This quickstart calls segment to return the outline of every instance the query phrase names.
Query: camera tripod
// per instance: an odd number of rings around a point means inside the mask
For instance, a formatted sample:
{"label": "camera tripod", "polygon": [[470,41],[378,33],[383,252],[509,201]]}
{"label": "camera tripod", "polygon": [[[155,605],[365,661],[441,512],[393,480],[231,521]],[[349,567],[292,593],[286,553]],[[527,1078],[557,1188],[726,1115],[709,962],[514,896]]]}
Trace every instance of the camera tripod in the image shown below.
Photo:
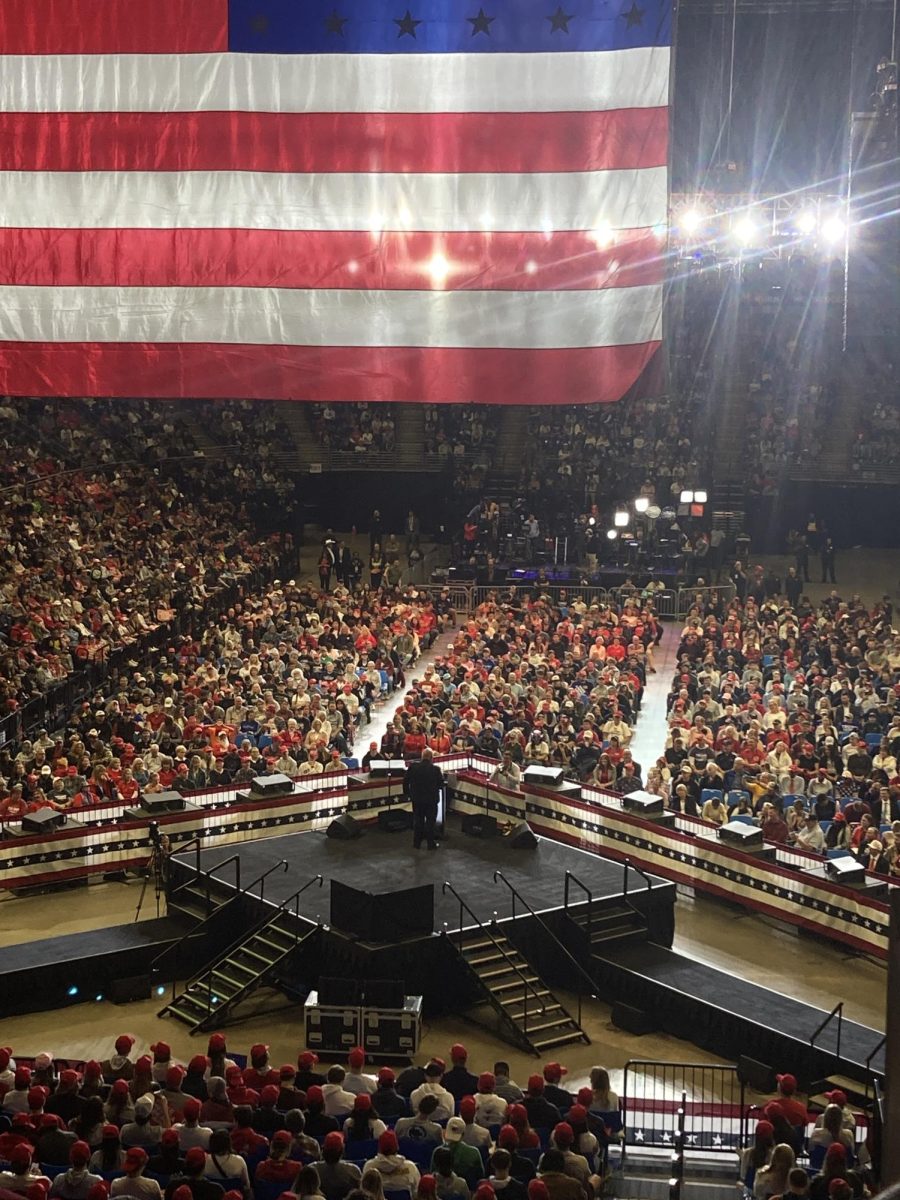
{"label": "camera tripod", "polygon": [[148,882],[153,879],[157,919],[160,915],[161,899],[166,887],[170,846],[168,837],[160,833],[157,821],[150,822],[149,830],[152,846],[151,852],[143,869],[144,877],[134,919],[135,923],[139,920],[146,895]]}

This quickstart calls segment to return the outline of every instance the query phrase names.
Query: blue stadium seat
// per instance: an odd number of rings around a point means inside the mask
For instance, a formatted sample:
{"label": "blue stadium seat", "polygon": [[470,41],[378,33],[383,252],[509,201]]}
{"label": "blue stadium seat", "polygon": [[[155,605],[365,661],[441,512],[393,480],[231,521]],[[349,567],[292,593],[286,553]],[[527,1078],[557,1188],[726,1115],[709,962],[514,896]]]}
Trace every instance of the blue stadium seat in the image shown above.
{"label": "blue stadium seat", "polygon": [[724,799],[724,794],[721,789],[709,788],[704,788],[701,792],[701,804],[704,804],[708,801],[714,798]]}

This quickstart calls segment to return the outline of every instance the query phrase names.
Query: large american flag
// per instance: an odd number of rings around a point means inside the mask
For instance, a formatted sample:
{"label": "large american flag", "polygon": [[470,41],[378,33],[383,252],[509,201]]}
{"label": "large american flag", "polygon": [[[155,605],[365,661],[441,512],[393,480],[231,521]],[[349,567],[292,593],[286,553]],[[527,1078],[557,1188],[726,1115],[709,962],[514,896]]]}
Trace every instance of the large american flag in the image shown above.
{"label": "large american flag", "polygon": [[276,398],[545,404],[616,400],[633,384],[660,343],[667,172],[670,0],[27,0],[0,0],[0,391],[9,394]]}

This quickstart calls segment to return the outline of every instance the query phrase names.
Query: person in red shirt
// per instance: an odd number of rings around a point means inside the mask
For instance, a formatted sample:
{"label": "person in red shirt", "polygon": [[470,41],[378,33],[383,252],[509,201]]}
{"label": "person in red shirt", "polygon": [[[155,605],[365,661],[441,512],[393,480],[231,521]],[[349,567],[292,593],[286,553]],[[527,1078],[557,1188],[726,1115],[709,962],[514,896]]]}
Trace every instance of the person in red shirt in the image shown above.
{"label": "person in red shirt", "polygon": [[798,1126],[806,1124],[808,1117],[806,1105],[796,1098],[797,1082],[796,1077],[791,1074],[777,1075],[778,1091],[778,1096],[764,1107],[767,1117],[770,1109],[780,1113],[791,1126]]}
{"label": "person in red shirt", "polygon": [[251,1066],[246,1067],[243,1073],[244,1082],[247,1087],[259,1091],[267,1085],[279,1085],[279,1073],[269,1064],[268,1045],[262,1044],[255,1044],[250,1051]]}
{"label": "person in red shirt", "polygon": [[302,1165],[300,1162],[290,1159],[289,1154],[293,1137],[288,1130],[277,1130],[271,1140],[269,1156],[256,1166],[255,1181],[274,1182],[282,1182],[287,1186],[294,1181]]}
{"label": "person in red shirt", "polygon": [[418,721],[414,717],[410,723],[410,727],[403,740],[403,754],[406,759],[419,759],[426,745],[426,737],[419,727]]}

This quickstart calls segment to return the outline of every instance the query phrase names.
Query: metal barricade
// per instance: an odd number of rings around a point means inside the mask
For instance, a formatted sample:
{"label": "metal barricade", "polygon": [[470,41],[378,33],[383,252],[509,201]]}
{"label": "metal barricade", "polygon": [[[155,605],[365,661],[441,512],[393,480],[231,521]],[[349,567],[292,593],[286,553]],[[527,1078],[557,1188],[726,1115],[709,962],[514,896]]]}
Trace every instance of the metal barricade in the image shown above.
{"label": "metal barricade", "polygon": [[[745,1086],[739,1077],[737,1067],[730,1064],[703,1064],[666,1062],[655,1060],[630,1060],[626,1063],[621,1101],[624,1137],[623,1159],[629,1148],[652,1147],[674,1148],[677,1144],[680,1123],[683,1118],[684,1149],[735,1155],[745,1144],[747,1127]],[[684,1098],[684,1112],[681,1118],[682,1098]]]}

